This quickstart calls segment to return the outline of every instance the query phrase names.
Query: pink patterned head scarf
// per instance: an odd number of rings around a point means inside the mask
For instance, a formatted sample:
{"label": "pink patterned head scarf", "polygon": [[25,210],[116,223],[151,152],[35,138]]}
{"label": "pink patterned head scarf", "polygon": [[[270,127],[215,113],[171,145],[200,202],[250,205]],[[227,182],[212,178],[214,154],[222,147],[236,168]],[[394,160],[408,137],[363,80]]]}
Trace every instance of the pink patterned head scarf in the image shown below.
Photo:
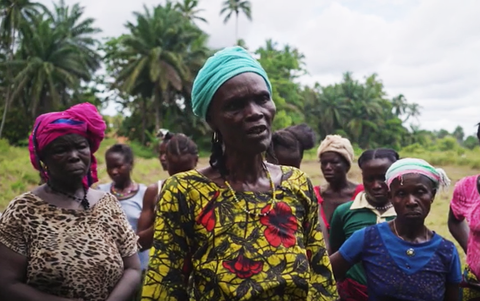
{"label": "pink patterned head scarf", "polygon": [[30,160],[34,168],[39,171],[42,177],[48,180],[48,175],[42,167],[39,156],[41,152],[46,146],[59,137],[69,134],[76,134],[85,137],[89,142],[91,153],[91,163],[90,170],[83,182],[86,188],[98,181],[97,170],[97,161],[94,154],[98,149],[105,134],[106,125],[95,106],[89,103],[84,103],[73,106],[62,112],[53,112],[40,115],[36,120],[34,124],[33,130],[29,138],[29,146]]}

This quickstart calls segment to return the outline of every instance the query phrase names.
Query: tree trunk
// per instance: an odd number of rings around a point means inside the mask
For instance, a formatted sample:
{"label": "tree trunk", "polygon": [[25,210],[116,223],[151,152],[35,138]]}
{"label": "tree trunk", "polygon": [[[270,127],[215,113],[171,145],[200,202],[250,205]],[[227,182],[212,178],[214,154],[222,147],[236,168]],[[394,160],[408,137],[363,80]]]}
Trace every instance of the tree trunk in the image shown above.
{"label": "tree trunk", "polygon": [[160,128],[160,94],[158,90],[156,89],[155,88],[154,99],[155,117],[155,131],[158,131]]}
{"label": "tree trunk", "polygon": [[236,38],[235,43],[237,46],[238,42],[238,19],[239,15],[237,11],[236,14],[236,18],[235,33],[235,40]]}
{"label": "tree trunk", "polygon": [[[6,72],[6,82],[7,86],[5,98],[5,104],[2,119],[0,126],[0,139],[2,138],[3,130],[5,125],[7,113],[9,106],[10,102],[11,82],[10,82],[12,77],[11,74],[10,66],[8,66]],[[11,61],[13,60],[14,47],[15,41],[15,29],[12,29],[11,36],[11,40],[10,51],[8,60]]]}
{"label": "tree trunk", "polygon": [[145,145],[146,139],[146,122],[147,116],[146,118],[147,108],[147,103],[146,99],[142,98],[141,102],[142,104],[142,126],[141,141],[142,145]]}
{"label": "tree trunk", "polygon": [[165,104],[170,105],[169,100],[170,100],[170,96],[169,94],[170,90],[169,89],[167,85],[167,87],[163,92],[162,90],[163,101]]}
{"label": "tree trunk", "polygon": [[2,119],[0,126],[0,140],[2,137],[3,131],[6,120],[7,113],[9,104],[10,90],[11,85],[10,84],[9,82],[11,77],[10,78],[9,71],[9,67],[7,67],[7,88],[4,102],[5,102]]}

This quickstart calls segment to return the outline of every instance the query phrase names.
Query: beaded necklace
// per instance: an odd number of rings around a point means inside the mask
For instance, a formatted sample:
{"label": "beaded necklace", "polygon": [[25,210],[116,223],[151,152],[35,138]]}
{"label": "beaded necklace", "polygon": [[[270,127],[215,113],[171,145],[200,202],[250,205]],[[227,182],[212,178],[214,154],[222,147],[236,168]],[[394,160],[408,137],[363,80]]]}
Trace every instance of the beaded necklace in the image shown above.
{"label": "beaded necklace", "polygon": [[379,211],[384,211],[389,209],[393,206],[391,203],[385,206],[375,206],[374,208]]}
{"label": "beaded necklace", "polygon": [[86,210],[90,209],[89,200],[88,202],[87,195],[88,189],[84,187],[84,194],[83,198],[80,198],[62,191],[55,188],[52,185],[48,180],[47,185],[53,192],[61,194],[80,203],[81,206]]}
{"label": "beaded necklace", "polygon": [[225,184],[229,190],[233,197],[235,201],[241,208],[245,213],[253,217],[261,217],[269,215],[272,210],[273,209],[276,202],[276,196],[275,185],[268,169],[266,165],[264,164],[263,163],[263,168],[266,173],[271,185],[272,193],[272,200],[268,211],[264,213],[255,213],[247,209],[246,207],[241,205],[239,199],[237,198],[236,193],[232,188],[228,181],[225,178]]}
{"label": "beaded necklace", "polygon": [[137,187],[136,183],[132,181],[131,185],[128,188],[128,190],[120,192],[116,190],[115,189],[113,183],[111,185],[111,193],[115,195],[118,198],[122,198],[129,195],[133,192],[136,191]]}

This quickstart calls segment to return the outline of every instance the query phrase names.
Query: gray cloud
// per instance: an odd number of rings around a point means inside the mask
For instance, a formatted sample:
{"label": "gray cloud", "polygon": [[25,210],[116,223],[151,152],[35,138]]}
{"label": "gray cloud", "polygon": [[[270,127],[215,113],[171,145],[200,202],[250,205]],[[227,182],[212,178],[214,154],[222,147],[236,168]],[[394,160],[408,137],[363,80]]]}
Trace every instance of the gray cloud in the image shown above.
{"label": "gray cloud", "polygon": [[[304,84],[319,82],[324,85],[339,82],[344,71],[352,71],[358,80],[374,72],[379,74],[391,96],[403,93],[409,100],[420,104],[423,108],[420,123],[423,128],[453,130],[456,125],[463,125],[467,134],[474,134],[474,125],[480,121],[480,67],[478,55],[480,51],[480,20],[478,16],[480,1],[472,0],[457,1],[453,0],[373,0],[369,1],[347,0],[298,0],[293,2],[288,0],[262,0],[252,2],[253,22],[248,21],[243,15],[239,19],[239,35],[253,49],[264,44],[266,39],[272,39],[280,44],[287,43],[296,47],[305,54],[309,74],[301,79]],[[115,36],[125,32],[124,23],[134,20],[132,11],[143,11],[143,3],[134,1],[82,0],[81,4],[86,7],[86,15],[97,19],[97,26],[103,29],[103,36]],[[235,19],[224,25],[222,16],[219,16],[222,0],[200,0],[205,11],[203,15],[210,24],[199,24],[210,36],[209,44],[213,47],[225,47],[235,43]],[[158,0],[145,0],[148,7],[158,4]],[[76,0],[66,0],[68,4]]]}

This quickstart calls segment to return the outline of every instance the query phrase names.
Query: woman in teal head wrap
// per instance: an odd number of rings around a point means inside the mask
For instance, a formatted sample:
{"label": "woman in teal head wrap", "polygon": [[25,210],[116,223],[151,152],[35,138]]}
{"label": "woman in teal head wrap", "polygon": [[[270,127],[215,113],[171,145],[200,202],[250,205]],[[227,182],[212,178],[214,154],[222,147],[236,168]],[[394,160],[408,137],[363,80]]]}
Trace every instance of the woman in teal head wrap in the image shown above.
{"label": "woman in teal head wrap", "polygon": [[213,130],[212,151],[209,167],[178,174],[170,178],[165,183],[161,194],[156,219],[153,249],[142,297],[148,300],[337,300],[335,285],[318,220],[318,206],[315,199],[311,182],[304,173],[293,167],[278,166],[264,161],[265,152],[271,151],[272,124],[276,109],[271,97],[271,85],[263,68],[247,51],[239,47],[231,47],[218,52],[207,61],[195,80],[192,92],[192,106],[195,114],[205,119]]}

